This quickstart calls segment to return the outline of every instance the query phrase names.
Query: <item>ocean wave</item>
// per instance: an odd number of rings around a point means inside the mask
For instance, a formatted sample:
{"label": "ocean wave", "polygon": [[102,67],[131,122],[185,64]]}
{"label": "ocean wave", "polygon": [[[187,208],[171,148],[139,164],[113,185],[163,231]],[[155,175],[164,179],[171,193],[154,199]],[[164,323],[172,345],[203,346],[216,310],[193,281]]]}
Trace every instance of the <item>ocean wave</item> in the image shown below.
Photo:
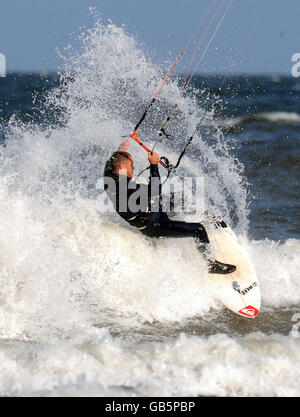
{"label": "ocean wave", "polygon": [[[0,366],[0,394],[18,396],[126,396],[170,397],[174,396],[281,397],[299,397],[300,359],[300,338],[275,334],[265,335],[259,332],[251,333],[244,337],[236,338],[221,334],[213,335],[208,338],[183,334],[172,340],[168,339],[161,342],[132,343],[123,339],[112,337],[107,329],[94,329],[88,332],[75,332],[68,338],[53,344],[46,341],[42,344],[26,344],[26,342],[14,342],[12,350],[4,340],[0,340],[0,354],[3,359]],[[32,377],[32,368],[35,372],[35,378]]]}
{"label": "ocean wave", "polygon": [[[182,321],[194,317],[205,317],[209,312],[223,310],[223,306],[215,299],[210,287],[207,264],[196,248],[193,239],[165,239],[153,240],[144,236],[127,225],[114,214],[109,214],[101,219],[96,209],[95,201],[84,199],[79,196],[71,201],[55,200],[49,205],[19,193],[10,195],[2,190],[0,214],[3,230],[0,239],[1,297],[0,335],[8,337],[25,334],[36,340],[50,339],[75,330],[86,330],[103,321],[103,317],[118,315],[121,321],[131,318],[134,324],[162,322],[169,323]],[[239,240],[250,256],[260,282],[263,308],[298,305],[300,301],[300,290],[297,278],[299,269],[300,240],[289,239],[284,242],[264,241],[250,241],[240,235]]]}
{"label": "ocean wave", "polygon": [[215,126],[219,126],[227,132],[230,132],[240,128],[246,127],[248,125],[256,124],[259,122],[266,122],[266,124],[260,126],[260,128],[269,130],[272,124],[276,125],[281,124],[287,125],[294,128],[299,128],[300,122],[300,114],[293,112],[282,112],[278,111],[276,112],[264,112],[245,116],[241,116],[223,120],[219,119],[214,122]]}
{"label": "ocean wave", "polygon": [[[105,26],[97,19],[95,26],[83,36],[83,54],[68,48],[70,56],[65,57],[65,66],[60,85],[45,96],[45,114],[52,110],[57,117],[56,124],[42,125],[22,122],[14,117],[8,123],[5,146],[0,147],[0,213],[2,233],[0,240],[1,294],[3,301],[1,306],[0,331],[1,335],[27,334],[34,338],[56,336],[75,328],[88,328],[98,321],[99,311],[120,311],[124,316],[133,314],[145,321],[181,319],[210,309],[214,301],[209,294],[206,266],[196,252],[192,242],[185,246],[177,245],[173,240],[159,242],[155,245],[137,232],[120,227],[117,218],[107,224],[107,218],[96,208],[97,182],[102,175],[106,160],[119,145],[123,135],[131,131],[146,105],[163,82],[165,72],[147,59],[135,39],[127,34],[124,29],[111,24]],[[234,206],[238,229],[243,230],[247,227],[247,193],[241,165],[229,154],[225,138],[216,133],[214,146],[209,146],[199,135],[196,145],[207,162],[203,164],[186,157],[181,166],[182,174],[204,177],[206,185],[206,198],[228,218]],[[195,99],[186,96],[181,102],[180,116],[174,123],[179,133],[193,129],[199,108]],[[180,96],[180,79],[173,78],[165,87],[149,119],[153,123],[160,107],[172,107]],[[131,144],[137,171],[142,170],[147,162],[147,155],[139,146]],[[157,151],[166,156],[178,156],[178,143],[168,141],[158,144]],[[156,131],[145,123],[141,133],[150,149],[156,138]],[[230,195],[231,205],[223,196]]]}

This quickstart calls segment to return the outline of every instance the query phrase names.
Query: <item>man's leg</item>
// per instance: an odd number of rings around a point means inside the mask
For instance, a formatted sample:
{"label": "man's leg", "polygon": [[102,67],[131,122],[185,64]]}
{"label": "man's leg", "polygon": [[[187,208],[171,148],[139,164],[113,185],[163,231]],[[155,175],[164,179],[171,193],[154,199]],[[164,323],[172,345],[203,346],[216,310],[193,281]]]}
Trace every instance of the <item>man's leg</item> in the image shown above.
{"label": "man's leg", "polygon": [[228,274],[234,271],[236,267],[232,265],[222,263],[212,259],[207,252],[209,241],[205,227],[199,223],[191,223],[180,221],[176,221],[169,219],[165,213],[156,213],[145,232],[148,236],[156,238],[161,237],[183,238],[192,237],[194,238],[197,248],[205,257],[209,265],[209,272],[212,273]]}

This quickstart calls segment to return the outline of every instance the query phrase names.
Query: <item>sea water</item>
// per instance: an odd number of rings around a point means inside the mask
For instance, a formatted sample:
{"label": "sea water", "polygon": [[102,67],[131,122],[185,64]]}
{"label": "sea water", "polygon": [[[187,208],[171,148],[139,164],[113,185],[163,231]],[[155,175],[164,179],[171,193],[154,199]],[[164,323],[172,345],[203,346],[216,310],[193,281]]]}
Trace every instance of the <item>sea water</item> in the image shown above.
{"label": "sea water", "polygon": [[[237,233],[254,266],[261,286],[262,304],[260,315],[254,321],[242,318],[225,309],[211,293],[206,263],[195,247],[192,239],[161,239],[153,241],[132,228],[114,213],[101,211],[101,190],[99,186],[106,160],[132,130],[165,77],[168,68],[154,64],[131,34],[112,24],[105,26],[98,19],[92,29],[81,36],[82,46],[80,51],[67,50],[61,74],[10,74],[0,80],[0,138],[0,392],[0,396],[62,396],[66,395],[127,396],[300,396],[300,280],[299,175],[300,89],[296,79],[285,77],[195,76],[168,128],[169,138],[163,137],[156,146],[156,151],[175,162],[187,139],[203,115],[203,121],[178,170],[178,175],[204,178],[204,208],[215,208]],[[177,74],[168,82],[140,129],[140,135],[149,147],[154,144],[163,121],[178,100],[183,77]],[[147,154],[133,142],[130,149],[134,158],[136,175],[147,166]],[[178,214],[181,219],[190,219],[186,212]],[[139,179],[147,181],[147,171]]]}

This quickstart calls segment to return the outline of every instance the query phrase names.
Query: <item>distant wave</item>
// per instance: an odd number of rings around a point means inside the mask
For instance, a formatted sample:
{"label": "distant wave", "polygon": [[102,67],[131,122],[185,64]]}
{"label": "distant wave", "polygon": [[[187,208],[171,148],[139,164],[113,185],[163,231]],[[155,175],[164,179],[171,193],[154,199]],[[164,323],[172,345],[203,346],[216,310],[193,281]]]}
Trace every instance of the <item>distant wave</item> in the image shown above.
{"label": "distant wave", "polygon": [[[225,129],[225,131],[229,131],[237,129],[253,123],[266,121],[266,122],[276,123],[276,124],[281,123],[292,125],[294,127],[300,127],[300,114],[293,112],[283,112],[277,111],[279,112],[264,112],[252,115],[246,116],[235,117],[230,119],[226,119],[222,120],[222,119],[216,121],[215,124]],[[270,123],[269,123],[268,128],[270,127]]]}

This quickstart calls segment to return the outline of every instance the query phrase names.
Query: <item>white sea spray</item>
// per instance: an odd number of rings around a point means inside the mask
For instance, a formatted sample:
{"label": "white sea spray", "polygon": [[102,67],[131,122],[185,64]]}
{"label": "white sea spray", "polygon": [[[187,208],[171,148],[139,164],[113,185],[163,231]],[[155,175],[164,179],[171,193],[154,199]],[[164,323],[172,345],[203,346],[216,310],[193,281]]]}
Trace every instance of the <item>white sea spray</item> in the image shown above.
{"label": "white sea spray", "polygon": [[[206,320],[212,310],[222,312],[223,307],[215,301],[210,291],[206,264],[195,248],[192,240],[161,240],[154,242],[132,229],[113,213],[101,214],[96,205],[98,191],[96,185],[108,156],[119,145],[122,136],[128,134],[163,81],[165,70],[154,65],[134,39],[122,28],[96,20],[94,27],[82,37],[82,52],[71,51],[65,63],[61,87],[50,93],[45,103],[57,116],[57,127],[21,123],[17,118],[11,119],[5,147],[0,150],[0,357],[0,395],[114,395],[126,395],[130,392],[137,395],[299,395],[299,340],[293,336],[250,334],[244,337],[228,336],[221,333],[209,337],[185,335],[175,337],[163,336],[159,342],[150,339],[137,346],[134,331],[146,329],[144,338],[155,323],[169,327],[194,317]],[[181,173],[205,178],[206,204],[213,204],[229,222],[232,209],[225,197],[229,193],[236,213],[236,227],[260,277],[264,305],[271,308],[279,303],[289,306],[299,302],[297,281],[299,241],[294,240],[283,244],[269,241],[250,242],[246,238],[248,219],[247,187],[241,164],[230,155],[230,146],[216,129],[213,144],[206,144],[200,133],[196,135],[192,150],[182,161]],[[156,150],[174,161],[178,153],[179,139],[191,132],[203,111],[194,96],[187,96],[182,102],[180,113],[174,120],[172,134],[177,133],[175,142],[160,141]],[[153,144],[163,118],[159,115],[176,104],[180,90],[176,76],[165,87],[157,104],[145,122],[144,136],[149,146]],[[131,148],[137,171],[145,167],[147,160],[145,152],[133,143]],[[199,152],[199,159],[195,159],[193,152]]]}

